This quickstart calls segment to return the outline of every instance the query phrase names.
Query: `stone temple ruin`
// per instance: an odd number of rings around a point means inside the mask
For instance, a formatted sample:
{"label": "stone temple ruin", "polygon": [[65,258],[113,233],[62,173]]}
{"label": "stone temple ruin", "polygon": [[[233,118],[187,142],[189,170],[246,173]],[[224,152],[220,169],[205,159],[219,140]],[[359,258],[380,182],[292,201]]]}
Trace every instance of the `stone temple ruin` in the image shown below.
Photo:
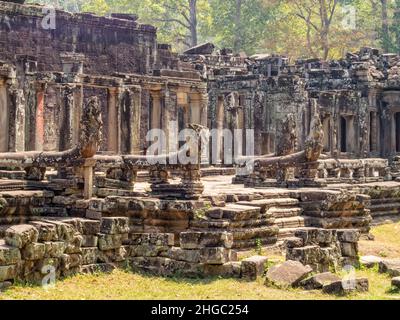
{"label": "stone temple ruin", "polygon": [[[227,49],[217,51],[210,43],[193,48],[182,54],[173,53],[169,45],[157,43],[156,28],[139,24],[135,15],[115,14],[107,18],[86,13],[78,14],[56,11],[56,29],[45,29],[40,25],[44,15],[40,6],[0,2],[0,16],[8,16],[7,23],[1,22],[0,44],[0,284],[20,280],[33,282],[41,281],[46,266],[53,265],[59,277],[81,272],[105,271],[126,266],[163,275],[179,273],[186,275],[220,275],[253,279],[259,272],[260,259],[239,260],[240,252],[262,246],[269,248],[280,246],[286,251],[287,259],[310,265],[317,272],[358,262],[358,238],[368,235],[371,224],[399,218],[400,212],[400,55],[382,54],[377,49],[365,48],[338,61],[300,60],[293,62],[283,56],[259,55],[251,57],[235,56]],[[194,128],[199,137],[201,128],[215,129],[219,133],[214,143],[218,162],[211,166],[204,163],[200,142],[188,150],[173,150],[170,138],[163,144],[157,156],[145,156],[149,145],[145,137],[150,129],[163,129],[168,137],[173,135],[168,126],[172,120],[178,124],[178,130]],[[251,160],[253,171],[238,170],[225,157],[232,141],[224,141],[222,131],[254,129],[255,156]],[[192,155],[196,160],[184,164],[172,161],[182,153]],[[239,149],[247,150],[244,138]],[[164,163],[151,163],[164,156]]]}

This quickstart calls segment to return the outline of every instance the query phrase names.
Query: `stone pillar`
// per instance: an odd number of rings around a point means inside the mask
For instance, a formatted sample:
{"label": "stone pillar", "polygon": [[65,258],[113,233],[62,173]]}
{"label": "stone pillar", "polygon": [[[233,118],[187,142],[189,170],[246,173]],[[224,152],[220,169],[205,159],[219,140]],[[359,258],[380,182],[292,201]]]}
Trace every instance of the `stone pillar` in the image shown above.
{"label": "stone pillar", "polygon": [[[161,100],[162,96],[160,91],[151,91],[150,93],[152,100],[152,104],[150,116],[150,130],[155,129],[162,129],[161,112]],[[155,137],[151,135],[151,141],[154,142]],[[161,150],[158,150],[159,154],[162,154]]]}
{"label": "stone pillar", "polygon": [[217,117],[216,121],[217,129],[216,149],[217,160],[217,164],[221,164],[222,162],[223,154],[222,156],[223,150],[222,146],[223,144],[223,139],[224,119],[224,100],[223,96],[219,96],[218,98],[217,109]]}
{"label": "stone pillar", "polygon": [[165,134],[165,143],[162,148],[163,154],[165,154],[169,153],[169,141],[170,133],[169,135],[170,118],[171,120],[170,114],[170,110],[173,108],[172,105],[171,93],[168,87],[166,87],[163,92],[164,98],[164,104],[162,110],[162,128]]}
{"label": "stone pillar", "polygon": [[81,85],[76,85],[73,89],[74,112],[73,117],[73,130],[72,134],[73,144],[74,146],[78,144],[80,135],[80,122],[82,114],[83,104],[83,86]]}
{"label": "stone pillar", "polygon": [[1,79],[0,82],[0,152],[5,152],[9,151],[9,114],[8,105],[7,90],[5,85],[4,80]]}
{"label": "stone pillar", "polygon": [[88,200],[92,198],[93,194],[93,173],[95,162],[96,161],[92,158],[88,158],[90,159],[85,159],[85,162],[83,166],[84,184],[84,199]]}
{"label": "stone pillar", "polygon": [[201,107],[202,109],[201,102],[201,95],[197,93],[192,93],[189,98],[190,100],[190,108],[189,106],[190,114],[190,118],[189,122],[193,124],[200,124],[202,120],[201,118],[202,112]]}
{"label": "stone pillar", "polygon": [[9,113],[10,117],[9,128],[10,135],[9,140],[9,152],[20,152],[25,151],[25,104],[24,93],[22,89],[17,88],[11,85],[8,89],[9,94],[8,98]]}
{"label": "stone pillar", "polygon": [[37,98],[37,103],[35,121],[35,150],[37,151],[41,151],[43,150],[44,142],[44,105],[45,89],[45,85],[39,85],[36,92]]}
{"label": "stone pillar", "polygon": [[119,151],[119,142],[118,137],[119,133],[118,110],[118,88],[108,88],[108,105],[107,103],[108,112],[107,135],[108,151],[117,154]]}
{"label": "stone pillar", "polygon": [[140,152],[140,139],[141,117],[141,106],[142,102],[141,99],[142,95],[142,91],[140,87],[136,88],[135,88],[132,96],[132,100],[131,107],[132,105],[131,114],[131,131],[132,153],[134,154],[139,154]]}
{"label": "stone pillar", "polygon": [[61,98],[62,104],[62,116],[60,119],[60,134],[59,147],[60,151],[71,149],[74,145],[74,121],[75,107],[74,98],[73,87],[67,86],[62,89],[62,94]]}

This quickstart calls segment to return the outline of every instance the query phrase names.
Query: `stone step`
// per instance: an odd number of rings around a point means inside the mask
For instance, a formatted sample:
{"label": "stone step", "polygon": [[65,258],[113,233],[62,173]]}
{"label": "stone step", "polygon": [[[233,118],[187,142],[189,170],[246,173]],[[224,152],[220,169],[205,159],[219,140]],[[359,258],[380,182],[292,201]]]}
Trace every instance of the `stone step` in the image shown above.
{"label": "stone step", "polygon": [[294,237],[296,230],[298,230],[298,228],[283,228],[279,230],[278,238],[281,240],[287,238]]}
{"label": "stone step", "polygon": [[242,201],[237,203],[237,204],[255,207],[259,207],[261,208],[261,212],[264,213],[270,208],[275,207],[286,207],[295,206],[299,204],[299,202],[297,199],[287,198],[274,198],[272,199],[266,199],[250,201]]}
{"label": "stone step", "polygon": [[203,229],[212,228],[218,228],[228,230],[233,230],[237,228],[250,228],[268,226],[274,225],[276,219],[268,215],[263,215],[258,219],[253,219],[236,221],[232,221],[224,219],[217,219],[199,220],[195,220],[191,221],[191,226],[197,228],[205,228]]}
{"label": "stone step", "polygon": [[258,247],[258,245],[266,246],[275,245],[278,239],[278,236],[272,236],[274,237],[270,237],[261,239],[257,238],[240,240],[234,240],[233,244],[232,249],[254,249]]}
{"label": "stone step", "polygon": [[275,225],[276,225],[281,229],[289,228],[293,228],[304,227],[305,225],[305,219],[302,217],[291,217],[287,218],[280,218],[275,220]]}
{"label": "stone step", "polygon": [[22,180],[25,178],[26,172],[22,170],[0,170],[0,179],[7,179]]}
{"label": "stone step", "polygon": [[391,210],[396,209],[400,211],[400,202],[396,203],[389,203],[371,204],[371,205],[369,209],[372,211],[387,211]]}
{"label": "stone step", "polygon": [[234,241],[238,240],[253,239],[261,239],[273,237],[277,235],[279,231],[279,229],[275,226],[266,226],[264,227],[255,228],[251,228],[235,229],[230,231],[233,235]]}
{"label": "stone step", "polygon": [[274,207],[268,210],[270,211],[267,212],[272,213],[272,215],[276,218],[283,218],[296,217],[301,215],[303,211],[302,209],[298,207],[288,208],[280,208]]}
{"label": "stone step", "polygon": [[227,219],[235,221],[242,220],[248,220],[250,219],[259,217],[260,213],[260,207],[252,206],[248,206],[230,203],[230,204],[225,205],[227,206],[221,208],[222,210],[222,217],[223,219]]}

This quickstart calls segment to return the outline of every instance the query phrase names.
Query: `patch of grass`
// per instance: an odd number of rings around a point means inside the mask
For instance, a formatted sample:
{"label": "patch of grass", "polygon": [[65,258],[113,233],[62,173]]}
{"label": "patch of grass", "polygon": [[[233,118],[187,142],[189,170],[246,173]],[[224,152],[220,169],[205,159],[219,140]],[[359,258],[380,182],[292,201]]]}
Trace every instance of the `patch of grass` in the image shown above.
{"label": "patch of grass", "polygon": [[375,239],[374,241],[362,240],[359,242],[360,252],[361,255],[373,255],[378,256],[384,258],[400,258],[400,246],[398,245],[400,242],[400,223],[393,224],[388,224],[380,226],[374,227],[371,232],[374,235]]}

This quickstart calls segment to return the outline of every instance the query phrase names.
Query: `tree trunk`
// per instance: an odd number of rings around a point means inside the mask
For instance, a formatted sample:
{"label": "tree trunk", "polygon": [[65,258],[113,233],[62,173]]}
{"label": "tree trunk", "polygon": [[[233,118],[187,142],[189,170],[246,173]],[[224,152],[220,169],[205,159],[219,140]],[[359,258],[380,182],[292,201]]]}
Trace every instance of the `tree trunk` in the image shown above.
{"label": "tree trunk", "polygon": [[234,47],[234,51],[235,53],[239,53],[242,48],[241,26],[241,16],[242,4],[242,0],[236,0],[236,6],[235,25],[235,32]]}
{"label": "tree trunk", "polygon": [[396,0],[395,3],[393,25],[394,32],[396,41],[395,46],[397,53],[400,53],[400,0]]}
{"label": "tree trunk", "polygon": [[197,0],[189,0],[190,16],[190,28],[191,42],[191,46],[193,47],[198,45],[198,41],[197,24]]}
{"label": "tree trunk", "polygon": [[382,15],[382,44],[383,48],[386,53],[390,51],[390,34],[389,30],[388,13],[388,5],[387,0],[381,0],[382,12],[381,17]]}

